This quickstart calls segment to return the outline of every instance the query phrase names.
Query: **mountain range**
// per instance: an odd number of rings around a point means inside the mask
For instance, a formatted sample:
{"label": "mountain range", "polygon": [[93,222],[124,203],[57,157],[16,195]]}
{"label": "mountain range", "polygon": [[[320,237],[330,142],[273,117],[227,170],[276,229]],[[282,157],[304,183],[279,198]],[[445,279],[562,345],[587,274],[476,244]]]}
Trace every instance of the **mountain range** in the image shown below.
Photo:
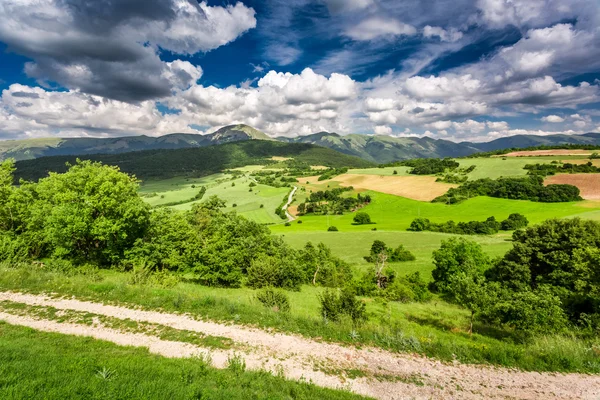
{"label": "mountain range", "polygon": [[293,138],[281,137],[273,138],[262,132],[249,126],[241,124],[226,126],[213,133],[205,135],[177,133],[154,137],[144,135],[114,138],[58,138],[15,140],[0,141],[0,161],[9,158],[24,160],[47,156],[70,155],[113,154],[146,150],[193,148],[249,140],[273,140],[292,143],[305,143],[329,148],[345,154],[356,156],[375,163],[384,163],[413,158],[444,157],[458,157],[483,152],[512,148],[523,148],[544,145],[576,144],[589,145],[600,145],[600,133],[589,133],[581,135],[550,135],[546,136],[520,135],[502,138],[483,143],[465,142],[458,143],[446,140],[426,137],[418,138],[413,137],[401,138],[383,135],[370,136],[358,134],[340,135],[336,133],[322,132]]}

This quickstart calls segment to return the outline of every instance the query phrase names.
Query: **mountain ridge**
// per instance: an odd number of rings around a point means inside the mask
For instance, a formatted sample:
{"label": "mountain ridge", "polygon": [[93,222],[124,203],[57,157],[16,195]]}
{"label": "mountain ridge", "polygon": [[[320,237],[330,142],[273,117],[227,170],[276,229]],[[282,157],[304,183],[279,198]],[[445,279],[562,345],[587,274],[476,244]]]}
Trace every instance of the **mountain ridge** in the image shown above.
{"label": "mountain ridge", "polygon": [[588,133],[580,135],[566,135],[562,134],[542,136],[532,135],[518,135],[497,139],[487,142],[455,142],[427,137],[395,137],[383,135],[369,135],[355,134],[341,135],[337,133],[323,131],[308,135],[291,138],[287,137],[272,137],[248,125],[238,124],[225,126],[210,134],[205,135],[185,133],[174,133],[156,137],[144,135],[109,138],[55,138],[0,141],[0,161],[11,157],[18,161],[48,156],[86,155],[97,154],[117,154],[135,151],[169,149],[194,148],[250,140],[269,140],[282,142],[311,144],[332,149],[345,154],[360,157],[373,163],[385,163],[413,158],[446,157],[460,157],[482,152],[513,148],[523,148],[544,145],[576,144],[589,145],[600,145],[600,133]]}

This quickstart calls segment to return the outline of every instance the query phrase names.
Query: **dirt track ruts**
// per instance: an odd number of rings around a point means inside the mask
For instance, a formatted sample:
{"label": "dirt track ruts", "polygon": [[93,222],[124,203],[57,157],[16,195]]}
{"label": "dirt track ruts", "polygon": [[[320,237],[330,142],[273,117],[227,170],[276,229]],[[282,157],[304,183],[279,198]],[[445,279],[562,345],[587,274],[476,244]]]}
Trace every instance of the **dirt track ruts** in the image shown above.
{"label": "dirt track ruts", "polygon": [[[178,329],[201,332],[210,335],[226,337],[250,347],[241,353],[250,369],[262,368],[278,373],[282,368],[285,376],[292,379],[306,379],[320,386],[349,389],[354,392],[381,399],[491,399],[600,399],[600,376],[591,375],[526,372],[488,366],[445,363],[429,358],[407,354],[397,354],[373,348],[357,349],[336,344],[324,343],[289,334],[274,333],[249,327],[196,320],[186,315],[172,314],[107,305],[73,299],[59,299],[46,296],[6,292],[0,292],[0,301],[6,300],[31,305],[86,312],[122,319],[155,323]],[[91,326],[36,319],[0,312],[0,319],[12,324],[27,326],[38,330],[93,337],[123,345],[147,347],[152,352],[169,357],[188,357],[207,350],[190,344],[166,341],[147,335],[121,332],[98,325]],[[365,377],[350,379],[324,372],[359,369],[372,376],[378,375],[380,379]],[[215,367],[223,367],[233,351],[211,350]]]}

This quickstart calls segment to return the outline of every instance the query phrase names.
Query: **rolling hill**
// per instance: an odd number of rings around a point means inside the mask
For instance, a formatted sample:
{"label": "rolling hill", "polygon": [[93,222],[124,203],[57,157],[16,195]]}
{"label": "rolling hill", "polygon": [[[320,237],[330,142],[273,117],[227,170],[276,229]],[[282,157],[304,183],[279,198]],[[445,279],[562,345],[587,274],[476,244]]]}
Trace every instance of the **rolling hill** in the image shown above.
{"label": "rolling hill", "polygon": [[266,134],[249,126],[243,124],[226,126],[211,134],[205,135],[176,133],[158,137],[136,136],[113,138],[58,138],[0,141],[0,161],[7,158],[13,158],[17,160],[24,160],[47,156],[105,154],[116,154],[136,151],[166,149],[194,148],[247,140],[274,140],[282,142],[311,144],[329,148],[345,154],[359,157],[371,162],[383,163],[414,158],[443,157],[461,157],[480,152],[485,152],[511,148],[524,148],[545,145],[575,144],[590,145],[600,145],[600,133],[589,133],[582,135],[551,135],[547,136],[523,135],[501,138],[484,143],[464,142],[457,143],[448,140],[427,138],[400,138],[383,135],[372,136],[359,134],[340,135],[336,133],[322,132],[293,138],[281,137],[272,138]]}
{"label": "rolling hill", "polygon": [[318,165],[336,168],[340,167],[361,168],[373,167],[374,163],[326,148],[304,143],[286,143],[269,140],[247,140],[197,148],[146,150],[115,154],[95,154],[84,156],[55,156],[17,161],[15,179],[35,180],[47,176],[48,172],[65,172],[68,168],[66,163],[74,164],[78,158],[100,161],[109,165],[118,165],[122,171],[136,175],[139,179],[162,179],[180,176],[189,176],[200,177],[219,172],[225,169],[234,168],[250,165],[264,165],[275,162],[272,157],[290,158],[313,165]]}
{"label": "rolling hill", "polygon": [[205,135],[177,133],[156,137],[150,137],[145,135],[113,138],[55,138],[0,141],[0,161],[9,158],[13,158],[18,161],[47,156],[103,154],[115,154],[135,151],[165,149],[193,148],[254,139],[263,140],[271,140],[269,136],[264,133],[246,125],[232,125],[226,126],[211,134]]}

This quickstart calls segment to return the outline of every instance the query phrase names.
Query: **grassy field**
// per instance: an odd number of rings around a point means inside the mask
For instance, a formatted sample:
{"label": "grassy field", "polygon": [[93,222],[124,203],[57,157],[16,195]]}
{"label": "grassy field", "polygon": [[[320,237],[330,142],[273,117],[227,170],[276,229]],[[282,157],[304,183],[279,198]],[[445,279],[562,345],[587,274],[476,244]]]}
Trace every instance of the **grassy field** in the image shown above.
{"label": "grassy field", "polygon": [[[379,231],[402,231],[407,229],[412,221],[418,217],[424,217],[438,223],[452,220],[456,222],[476,220],[484,220],[488,217],[494,216],[499,220],[505,219],[512,213],[520,213],[525,215],[531,223],[538,223],[550,218],[558,218],[581,215],[594,216],[593,212],[600,209],[600,202],[588,201],[564,203],[545,203],[517,200],[512,200],[484,197],[476,197],[455,205],[447,205],[439,203],[423,202],[375,192],[365,192],[370,194],[373,199],[372,203],[360,210],[368,213],[376,224],[370,225],[352,225],[353,213],[326,216],[308,215],[300,217],[302,224],[294,223],[290,226],[277,226],[272,228],[275,233],[288,233],[308,231],[326,231],[329,226],[334,225],[342,232],[363,232],[370,231],[375,228]],[[327,232],[333,235],[336,232]]]}
{"label": "grassy field", "polygon": [[[282,233],[284,240],[296,248],[302,248],[308,240],[315,244],[322,242],[332,249],[337,256],[353,265],[357,275],[372,267],[371,263],[366,262],[363,257],[368,255],[372,244],[374,240],[382,240],[391,247],[395,248],[401,243],[417,257],[415,261],[391,263],[388,265],[400,275],[404,275],[419,271],[426,280],[431,279],[431,272],[434,267],[432,263],[432,252],[440,247],[441,242],[453,236],[453,235],[432,232],[401,232],[367,231],[365,232],[304,232]],[[474,236],[469,238],[481,244],[489,255],[494,257],[503,255],[511,246],[510,234],[504,233],[493,236]]]}
{"label": "grassy field", "polygon": [[[252,192],[249,191],[251,181],[246,176],[231,181],[231,176],[226,174],[216,174],[202,178],[176,178],[158,181],[150,181],[143,184],[140,191],[141,195],[156,194],[156,196],[143,198],[152,206],[192,199],[199,191],[201,186],[206,186],[207,190],[203,199],[215,195],[226,201],[227,211],[234,211],[260,223],[280,223],[282,219],[273,212],[281,203],[284,196],[289,192],[290,188],[277,188],[260,184],[252,188]],[[171,207],[178,210],[189,210],[196,201],[191,201]]]}
{"label": "grassy field", "polygon": [[323,389],[307,383],[288,381],[265,372],[241,372],[228,369],[218,370],[199,359],[170,359],[150,354],[146,349],[118,346],[107,342],[86,338],[38,332],[28,328],[12,326],[0,321],[0,398],[13,400],[24,399],[128,399],[228,399],[358,399],[362,397],[346,392]]}

